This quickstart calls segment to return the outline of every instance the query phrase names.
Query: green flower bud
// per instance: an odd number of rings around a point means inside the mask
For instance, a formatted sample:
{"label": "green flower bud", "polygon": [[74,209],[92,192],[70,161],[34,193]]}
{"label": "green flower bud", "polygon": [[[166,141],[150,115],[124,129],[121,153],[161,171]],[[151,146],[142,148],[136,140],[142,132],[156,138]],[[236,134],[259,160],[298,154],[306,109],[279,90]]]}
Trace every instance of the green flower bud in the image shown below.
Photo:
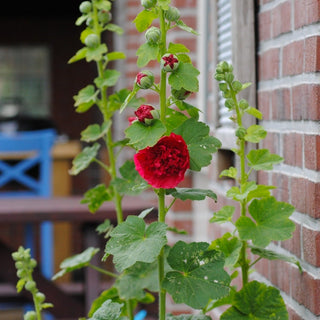
{"label": "green flower bud", "polygon": [[176,89],[171,89],[171,93],[174,98],[178,100],[184,100],[190,96],[192,92],[185,90],[187,89],[182,88],[178,90]]}
{"label": "green flower bud", "polygon": [[94,21],[92,17],[88,17],[86,21],[86,25],[91,28],[93,28],[94,24]]}
{"label": "green flower bud", "polygon": [[41,303],[45,301],[45,297],[46,298],[44,294],[40,292],[38,292],[37,291],[36,296],[37,301]]}
{"label": "green flower bud", "polygon": [[166,11],[165,12],[165,18],[169,21],[174,21],[174,22],[178,20],[179,20],[180,16],[180,12],[178,8],[171,6],[173,7],[168,7],[170,8]]}
{"label": "green flower bud", "polygon": [[36,312],[34,311],[28,311],[24,316],[24,320],[36,320],[37,318]]}
{"label": "green flower bud", "polygon": [[179,61],[177,57],[175,55],[168,53],[164,55],[163,55],[161,59],[160,63],[162,70],[166,71],[167,72],[171,72],[177,69],[179,65]]}
{"label": "green flower bud", "polygon": [[86,46],[90,48],[94,48],[98,46],[100,42],[100,40],[98,36],[99,35],[93,34],[89,34],[85,39],[84,41]]}
{"label": "green flower bud", "polygon": [[246,134],[246,129],[244,127],[240,127],[236,130],[235,134],[238,138],[243,139]]}
{"label": "green flower bud", "polygon": [[241,82],[236,80],[237,81],[233,81],[232,84],[232,86],[234,90],[234,91],[238,92],[241,91],[242,87],[242,86]]}
{"label": "green flower bud", "polygon": [[249,104],[247,100],[243,99],[242,98],[239,102],[239,107],[243,110],[247,109],[249,106]]}
{"label": "green flower bud", "polygon": [[226,80],[229,84],[230,83],[233,81],[234,77],[235,76],[231,73],[227,73],[225,74]]}
{"label": "green flower bud", "polygon": [[149,89],[154,83],[154,77],[153,72],[145,70],[147,71],[142,71],[138,73],[135,79],[135,83],[138,84],[136,85],[142,89]]}
{"label": "green flower bud", "polygon": [[157,0],[141,0],[141,4],[145,9],[149,9],[155,6],[157,2]]}
{"label": "green flower bud", "polygon": [[98,18],[99,22],[106,24],[110,22],[112,18],[112,16],[110,12],[103,10],[102,10],[98,12]]}
{"label": "green flower bud", "polygon": [[89,13],[92,9],[92,5],[90,1],[84,1],[80,4],[79,8],[80,12],[85,14]]}
{"label": "green flower bud", "polygon": [[25,289],[29,291],[33,291],[36,287],[36,283],[33,281],[29,280],[25,285]]}
{"label": "green flower bud", "polygon": [[214,77],[217,81],[221,81],[225,80],[225,75],[221,73],[216,73]]}
{"label": "green flower bud", "polygon": [[146,39],[148,43],[158,43],[160,39],[161,33],[159,28],[153,26],[146,31],[145,36]]}

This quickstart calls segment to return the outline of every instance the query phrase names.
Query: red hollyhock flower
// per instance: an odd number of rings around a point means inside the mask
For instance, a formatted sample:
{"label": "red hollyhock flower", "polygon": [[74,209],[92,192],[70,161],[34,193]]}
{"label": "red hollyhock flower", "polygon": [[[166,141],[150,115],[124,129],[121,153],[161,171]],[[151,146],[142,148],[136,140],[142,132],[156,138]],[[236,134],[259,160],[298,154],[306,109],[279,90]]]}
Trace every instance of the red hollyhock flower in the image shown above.
{"label": "red hollyhock flower", "polygon": [[144,149],[135,154],[134,161],[136,169],[139,173],[149,184],[155,188],[174,188],[184,179],[184,175],[189,166],[190,159],[188,149],[186,144],[182,137],[171,132],[171,135],[162,137],[157,143],[156,145]]}
{"label": "red hollyhock flower", "polygon": [[154,108],[152,106],[148,105],[142,105],[134,112],[137,117],[139,121],[145,123],[145,119],[152,119],[154,118],[150,111],[154,110]]}

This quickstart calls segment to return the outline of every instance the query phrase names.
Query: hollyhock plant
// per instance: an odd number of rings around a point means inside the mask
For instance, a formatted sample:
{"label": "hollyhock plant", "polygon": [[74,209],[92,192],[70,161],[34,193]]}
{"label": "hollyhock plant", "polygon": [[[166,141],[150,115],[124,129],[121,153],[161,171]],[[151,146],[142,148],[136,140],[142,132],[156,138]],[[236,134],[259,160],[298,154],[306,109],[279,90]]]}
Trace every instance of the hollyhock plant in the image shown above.
{"label": "hollyhock plant", "polygon": [[187,146],[185,142],[181,136],[171,133],[170,136],[165,136],[160,139],[157,144],[152,147],[148,147],[138,152],[134,157],[134,161],[136,169],[139,173],[149,184],[155,188],[175,188],[184,178],[185,173],[189,166],[189,154]]}

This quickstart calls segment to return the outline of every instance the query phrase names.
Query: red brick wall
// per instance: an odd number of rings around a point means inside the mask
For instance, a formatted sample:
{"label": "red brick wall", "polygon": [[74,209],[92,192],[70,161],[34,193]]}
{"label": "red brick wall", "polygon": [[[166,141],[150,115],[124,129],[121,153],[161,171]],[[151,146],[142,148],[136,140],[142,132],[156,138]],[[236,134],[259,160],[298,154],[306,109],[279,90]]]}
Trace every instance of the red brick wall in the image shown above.
{"label": "red brick wall", "polygon": [[273,184],[278,187],[273,194],[280,200],[290,202],[295,206],[296,210],[292,217],[297,226],[293,238],[280,244],[274,242],[273,247],[280,252],[291,255],[299,260],[303,268],[303,274],[299,273],[297,267],[283,262],[273,262],[261,261],[256,267],[263,277],[282,290],[290,312],[290,319],[294,320],[303,319],[307,320],[316,319],[320,314],[320,278],[319,274],[320,260],[320,179],[319,169],[320,155],[319,149],[320,133],[319,121],[320,117],[320,87],[318,74],[320,61],[320,37],[319,33],[320,5],[319,0],[289,0],[285,1],[273,0],[259,0],[258,25],[259,41],[258,52],[258,106],[265,116],[262,124],[268,129],[268,137],[261,145],[284,157],[285,161],[271,173],[260,173],[258,177],[259,183]]}

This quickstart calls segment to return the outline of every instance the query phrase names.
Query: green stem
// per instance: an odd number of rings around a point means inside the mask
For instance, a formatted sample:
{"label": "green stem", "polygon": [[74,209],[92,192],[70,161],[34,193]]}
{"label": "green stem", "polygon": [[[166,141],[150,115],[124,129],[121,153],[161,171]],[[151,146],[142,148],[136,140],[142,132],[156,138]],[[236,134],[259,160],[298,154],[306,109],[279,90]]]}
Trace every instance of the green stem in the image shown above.
{"label": "green stem", "polygon": [[133,320],[134,318],[133,309],[134,309],[133,305],[132,300],[127,300],[126,303],[127,315],[129,319],[129,320]]}
{"label": "green stem", "polygon": [[[240,165],[240,188],[242,192],[243,190],[248,178],[246,173],[245,166],[245,142],[244,138],[239,138],[239,145],[240,151],[239,149]],[[243,286],[248,283],[249,266],[247,256],[247,248],[248,244],[247,241],[242,241],[242,246],[240,254],[240,263],[242,274],[242,284]],[[237,119],[237,124],[239,128],[242,127],[242,114],[240,110],[236,96],[236,92],[233,90],[231,82],[229,84],[232,94],[232,98],[234,102]],[[240,203],[241,216],[246,216],[246,204],[247,206],[246,200],[242,200]]]}
{"label": "green stem", "polygon": [[[166,310],[166,292],[162,287],[162,282],[164,278],[164,250],[163,247],[158,257],[158,270],[159,292],[159,320],[165,320]],[[158,202],[159,206],[158,219],[159,222],[165,222],[165,216],[166,212],[165,207],[165,190],[163,189],[159,189],[158,196]]]}
{"label": "green stem", "polygon": [[33,295],[33,300],[35,308],[36,315],[36,319],[39,320],[41,320],[42,319],[41,310],[39,303],[39,302],[36,298],[35,292]]}
{"label": "green stem", "polygon": [[[166,291],[162,288],[162,284],[164,277],[164,248],[162,248],[158,258],[158,270],[159,292],[159,320],[165,320],[166,314]],[[164,125],[166,121],[167,96],[166,98],[167,77],[165,71],[161,70],[160,81],[160,90],[159,94],[160,98],[160,119]],[[160,9],[159,21],[160,25],[161,37],[159,45],[160,52],[160,56],[163,56],[166,52],[166,35],[167,31],[166,28],[166,24],[164,16],[164,10]],[[165,222],[166,209],[165,208],[165,189],[159,189],[158,196],[158,201],[159,205],[158,212],[158,222]]]}
{"label": "green stem", "polygon": [[96,266],[89,263],[89,265],[88,266],[97,271],[104,274],[114,278],[118,278],[118,276],[117,275],[102,268]]}

